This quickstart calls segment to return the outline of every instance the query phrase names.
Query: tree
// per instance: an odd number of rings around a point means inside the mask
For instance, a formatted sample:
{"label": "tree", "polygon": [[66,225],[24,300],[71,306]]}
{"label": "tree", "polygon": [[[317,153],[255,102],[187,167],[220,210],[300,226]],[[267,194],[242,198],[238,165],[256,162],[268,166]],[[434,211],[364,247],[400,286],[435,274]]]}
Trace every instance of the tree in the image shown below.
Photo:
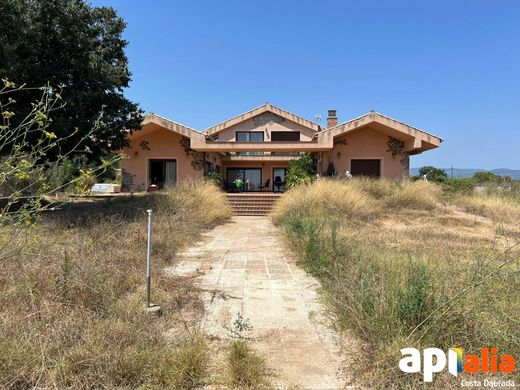
{"label": "tree", "polygon": [[479,183],[500,182],[502,178],[499,176],[491,172],[486,171],[484,172],[477,172],[473,175],[472,179],[476,182]]}
{"label": "tree", "polygon": [[431,181],[441,182],[445,181],[448,177],[448,175],[442,170],[438,168],[436,168],[432,166],[424,166],[419,169],[419,175],[422,176],[426,175],[427,179]]}
{"label": "tree", "polygon": [[[97,158],[108,151],[119,149],[126,144],[126,131],[138,130],[142,117],[142,112],[137,105],[124,97],[124,88],[128,87],[131,75],[128,68],[128,60],[124,51],[127,43],[121,35],[127,25],[112,8],[91,6],[83,0],[3,0],[0,4],[2,19],[0,26],[0,76],[20,85],[27,83],[31,85],[49,85],[60,88],[63,106],[54,116],[52,132],[64,143],[60,146],[65,150],[70,150],[81,141],[81,148],[92,151],[91,156]],[[13,126],[19,125],[31,110],[31,103],[39,98],[39,89],[25,89],[17,97],[18,104],[12,122]],[[94,123],[98,123],[95,132],[86,137],[92,130]],[[30,138],[33,143],[37,138]]]}
{"label": "tree", "polygon": [[287,179],[286,183],[288,188],[303,184],[307,184],[311,183],[316,173],[316,168],[314,160],[309,156],[304,156],[294,160],[290,161],[288,170]]}
{"label": "tree", "polygon": [[[70,185],[84,182],[86,177],[93,178],[109,169],[120,157],[115,156],[110,160],[101,159],[102,164],[85,169],[77,176],[65,175],[56,175],[56,173],[68,168],[69,158],[76,150],[75,146],[66,150],[62,147],[69,139],[59,138],[53,130],[53,121],[52,116],[60,112],[63,107],[61,96],[59,92],[47,86],[39,88],[19,87],[9,81],[4,79],[0,88],[0,143],[3,153],[0,157],[0,226],[15,227],[21,223],[32,220],[33,215],[52,204],[48,197]],[[31,103],[28,114],[23,120],[14,122],[16,108],[18,107],[17,97],[28,92],[39,91],[39,98]],[[84,139],[96,132],[95,123],[93,131],[84,135]],[[76,137],[73,132],[69,138]]]}

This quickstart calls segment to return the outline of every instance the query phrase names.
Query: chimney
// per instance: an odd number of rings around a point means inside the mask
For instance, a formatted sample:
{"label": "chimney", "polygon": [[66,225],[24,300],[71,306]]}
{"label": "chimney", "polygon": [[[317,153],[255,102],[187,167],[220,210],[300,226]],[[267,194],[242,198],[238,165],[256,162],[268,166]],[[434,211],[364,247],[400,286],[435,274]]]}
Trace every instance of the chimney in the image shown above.
{"label": "chimney", "polygon": [[336,126],[338,121],[337,119],[338,119],[336,115],[336,110],[328,110],[327,123],[327,128],[330,128]]}

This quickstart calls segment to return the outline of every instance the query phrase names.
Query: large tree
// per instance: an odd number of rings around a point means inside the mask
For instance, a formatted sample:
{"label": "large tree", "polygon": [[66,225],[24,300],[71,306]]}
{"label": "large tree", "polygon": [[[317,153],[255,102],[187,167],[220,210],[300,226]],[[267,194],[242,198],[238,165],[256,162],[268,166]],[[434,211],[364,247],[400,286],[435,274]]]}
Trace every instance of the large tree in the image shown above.
{"label": "large tree", "polygon": [[[48,85],[61,89],[62,100],[65,104],[62,110],[54,113],[52,130],[60,138],[68,137],[63,147],[75,147],[78,141],[82,139],[82,147],[92,150],[92,156],[97,156],[125,145],[125,131],[139,128],[142,113],[137,104],[125,99],[124,92],[131,79],[125,49],[128,42],[121,37],[127,24],[111,7],[94,7],[82,0],[1,0],[0,5],[0,14],[2,18],[0,25],[0,77],[9,79],[17,84]],[[17,97],[17,107],[31,107],[31,103],[39,97],[41,90],[30,90]],[[19,110],[11,121],[22,120],[26,113]],[[97,120],[96,132],[86,137]]]}

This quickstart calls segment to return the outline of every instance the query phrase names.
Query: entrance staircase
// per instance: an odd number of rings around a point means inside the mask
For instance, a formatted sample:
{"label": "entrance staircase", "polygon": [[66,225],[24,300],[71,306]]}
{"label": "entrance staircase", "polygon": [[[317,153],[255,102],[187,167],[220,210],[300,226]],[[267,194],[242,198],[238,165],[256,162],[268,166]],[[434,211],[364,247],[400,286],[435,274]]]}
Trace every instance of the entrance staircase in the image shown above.
{"label": "entrance staircase", "polygon": [[228,201],[234,211],[235,215],[242,216],[253,216],[257,215],[260,216],[269,214],[277,200],[283,195],[280,193],[260,193],[233,193],[227,194]]}

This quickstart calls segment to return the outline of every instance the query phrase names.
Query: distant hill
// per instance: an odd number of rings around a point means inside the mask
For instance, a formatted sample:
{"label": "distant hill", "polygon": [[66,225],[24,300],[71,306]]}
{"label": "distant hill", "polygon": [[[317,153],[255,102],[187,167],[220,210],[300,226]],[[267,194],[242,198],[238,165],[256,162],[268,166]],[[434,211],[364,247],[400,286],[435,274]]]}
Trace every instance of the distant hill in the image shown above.
{"label": "distant hill", "polygon": [[[469,169],[453,168],[453,178],[468,178],[473,176],[477,172],[484,172],[488,171],[500,176],[509,176],[516,180],[520,180],[520,170],[515,170],[503,168],[489,170],[481,169]],[[418,175],[419,168],[410,168],[410,175],[414,176]],[[441,168],[451,177],[452,168]]]}

